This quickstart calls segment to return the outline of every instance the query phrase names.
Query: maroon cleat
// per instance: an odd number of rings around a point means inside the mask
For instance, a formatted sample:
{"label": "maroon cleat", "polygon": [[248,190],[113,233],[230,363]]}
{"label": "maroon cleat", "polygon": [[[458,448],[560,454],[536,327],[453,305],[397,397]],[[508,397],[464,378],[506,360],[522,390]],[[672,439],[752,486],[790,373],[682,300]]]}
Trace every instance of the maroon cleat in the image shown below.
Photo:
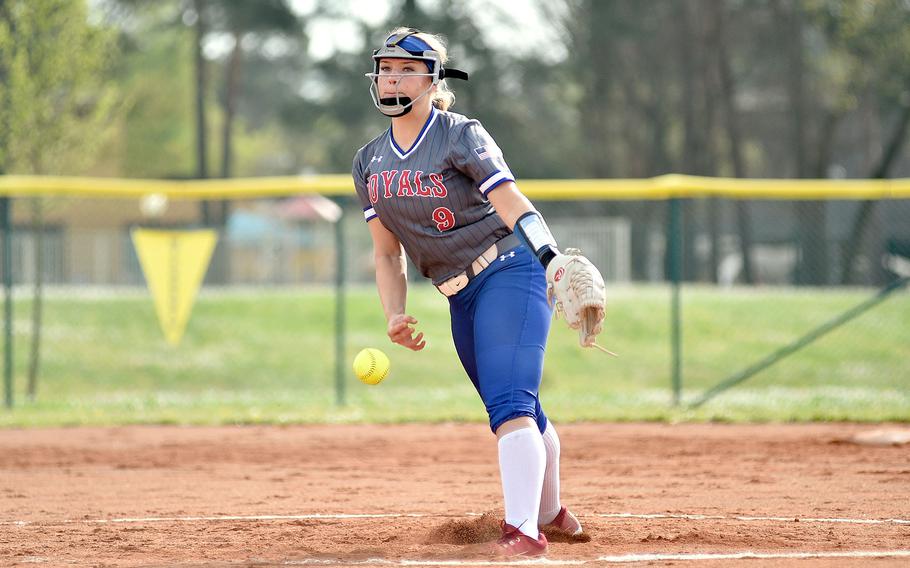
{"label": "maroon cleat", "polygon": [[502,535],[497,542],[492,543],[492,550],[495,555],[500,557],[537,556],[541,556],[547,554],[548,544],[546,538],[542,532],[541,532],[536,540],[523,533],[517,528],[504,522],[501,522]]}
{"label": "maroon cleat", "polygon": [[551,522],[544,525],[540,528],[554,528],[573,536],[580,535],[583,531],[581,524],[575,516],[564,506],[563,506],[557,515]]}

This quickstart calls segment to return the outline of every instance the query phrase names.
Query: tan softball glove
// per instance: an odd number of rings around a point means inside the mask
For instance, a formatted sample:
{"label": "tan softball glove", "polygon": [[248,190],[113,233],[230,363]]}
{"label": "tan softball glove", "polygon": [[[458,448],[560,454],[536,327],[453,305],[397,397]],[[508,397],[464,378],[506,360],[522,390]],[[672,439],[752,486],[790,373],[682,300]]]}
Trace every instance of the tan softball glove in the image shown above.
{"label": "tan softball glove", "polygon": [[559,254],[550,261],[546,273],[548,299],[551,306],[555,303],[556,317],[563,316],[571,329],[577,329],[579,333],[579,342],[582,347],[597,347],[606,351],[595,343],[596,336],[602,331],[605,314],[605,286],[603,278],[596,267],[577,249],[567,248],[564,254]]}

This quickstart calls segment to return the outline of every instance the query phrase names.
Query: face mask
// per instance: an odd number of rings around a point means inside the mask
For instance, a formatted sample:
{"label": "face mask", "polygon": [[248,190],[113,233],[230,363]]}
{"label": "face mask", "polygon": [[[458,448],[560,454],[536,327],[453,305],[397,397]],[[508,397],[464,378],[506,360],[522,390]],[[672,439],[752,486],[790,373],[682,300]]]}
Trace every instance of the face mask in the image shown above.
{"label": "face mask", "polygon": [[[432,88],[445,78],[468,80],[468,73],[455,69],[444,69],[441,64],[439,54],[416,35],[417,30],[410,30],[407,32],[394,35],[387,39],[384,46],[373,53],[374,69],[372,73],[364,74],[371,80],[370,93],[374,105],[383,114],[392,118],[406,115],[413,107],[414,103],[428,94]],[[400,79],[404,77],[428,77],[432,79],[429,87],[415,99],[403,95],[398,91],[394,97],[380,97],[378,86],[380,59],[407,59],[425,63],[429,73],[384,74],[383,77],[396,77]]]}

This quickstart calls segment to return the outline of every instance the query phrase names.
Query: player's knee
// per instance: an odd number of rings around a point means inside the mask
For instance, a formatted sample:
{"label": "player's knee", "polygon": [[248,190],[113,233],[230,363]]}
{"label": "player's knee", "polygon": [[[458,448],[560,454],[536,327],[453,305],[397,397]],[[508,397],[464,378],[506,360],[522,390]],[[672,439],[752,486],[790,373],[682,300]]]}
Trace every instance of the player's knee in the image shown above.
{"label": "player's knee", "polygon": [[507,420],[494,430],[496,435],[500,439],[504,436],[512,432],[523,429],[533,429],[537,427],[536,418],[529,416],[520,416]]}
{"label": "player's knee", "polygon": [[508,403],[489,405],[487,407],[490,425],[492,432],[497,433],[500,428],[509,421],[524,417],[528,418],[539,427],[538,417],[533,403],[529,404],[517,404],[513,402]]}

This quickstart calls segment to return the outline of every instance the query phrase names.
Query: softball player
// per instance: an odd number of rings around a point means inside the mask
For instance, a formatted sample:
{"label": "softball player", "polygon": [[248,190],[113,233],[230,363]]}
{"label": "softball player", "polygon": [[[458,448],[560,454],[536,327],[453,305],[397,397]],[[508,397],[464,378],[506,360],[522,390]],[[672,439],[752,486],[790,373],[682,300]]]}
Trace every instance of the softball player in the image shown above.
{"label": "softball player", "polygon": [[459,358],[486,407],[491,428],[497,437],[505,513],[502,538],[492,545],[498,555],[545,555],[548,541],[538,527],[554,526],[573,535],[583,532],[578,519],[559,503],[559,437],[541,408],[538,393],[551,314],[547,296],[546,264],[561,253],[541,217],[518,188],[498,146],[478,121],[447,111],[455,98],[443,82],[447,78],[467,80],[467,73],[446,67],[446,48],[438,36],[404,28],[395,30],[373,56],[373,71],[367,74],[374,106],[391,120],[391,127],[358,151],[353,162],[353,177],[374,246],[377,285],[391,341],[418,352],[426,346],[422,333],[416,333],[417,320],[406,313],[407,289],[405,251],[423,274],[449,299],[453,338]]}

